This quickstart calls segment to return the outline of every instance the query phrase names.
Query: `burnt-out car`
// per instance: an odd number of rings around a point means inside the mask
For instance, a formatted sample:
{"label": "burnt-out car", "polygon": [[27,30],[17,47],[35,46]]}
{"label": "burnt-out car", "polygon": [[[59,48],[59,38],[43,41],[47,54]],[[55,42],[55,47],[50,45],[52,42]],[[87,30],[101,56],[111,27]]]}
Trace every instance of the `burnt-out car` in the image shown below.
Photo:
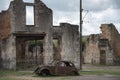
{"label": "burnt-out car", "polygon": [[34,72],[39,75],[43,76],[52,75],[79,75],[78,71],[74,64],[72,62],[66,61],[54,61],[52,64],[48,65],[41,65],[36,68]]}

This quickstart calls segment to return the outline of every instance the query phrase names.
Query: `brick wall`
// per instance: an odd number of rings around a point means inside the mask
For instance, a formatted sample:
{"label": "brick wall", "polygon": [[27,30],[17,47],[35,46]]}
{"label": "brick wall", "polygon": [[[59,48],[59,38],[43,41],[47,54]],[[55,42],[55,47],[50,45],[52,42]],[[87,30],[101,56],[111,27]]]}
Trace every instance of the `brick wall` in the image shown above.
{"label": "brick wall", "polygon": [[[9,35],[11,26],[10,25],[10,15],[9,11],[2,11],[0,14],[0,45],[1,43],[1,41],[4,37],[5,38]],[[0,47],[0,58],[1,56],[1,46]]]}

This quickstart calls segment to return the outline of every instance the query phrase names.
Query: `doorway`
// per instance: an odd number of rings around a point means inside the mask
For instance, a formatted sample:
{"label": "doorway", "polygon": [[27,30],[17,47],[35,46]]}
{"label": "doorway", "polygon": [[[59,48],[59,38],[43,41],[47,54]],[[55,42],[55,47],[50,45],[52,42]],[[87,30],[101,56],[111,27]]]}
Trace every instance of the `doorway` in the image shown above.
{"label": "doorway", "polygon": [[105,50],[101,50],[100,53],[100,64],[105,65],[106,63],[106,54]]}
{"label": "doorway", "polygon": [[61,59],[61,38],[54,38],[53,41],[53,49],[54,53],[53,56],[54,60],[56,60],[60,61]]}
{"label": "doorway", "polygon": [[20,34],[16,36],[16,63],[17,69],[29,69],[29,68],[31,69],[35,67],[44,63],[44,41],[45,41],[44,39],[45,35],[41,34],[26,34],[28,35],[24,34]]}

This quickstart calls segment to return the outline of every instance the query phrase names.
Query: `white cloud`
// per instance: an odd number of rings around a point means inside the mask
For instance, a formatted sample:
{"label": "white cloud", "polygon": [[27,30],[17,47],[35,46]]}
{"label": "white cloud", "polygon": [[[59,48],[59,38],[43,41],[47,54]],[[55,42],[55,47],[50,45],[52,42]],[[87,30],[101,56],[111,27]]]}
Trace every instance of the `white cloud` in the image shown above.
{"label": "white cloud", "polygon": [[[101,24],[105,23],[109,24],[107,23],[113,23],[115,25],[119,32],[120,32],[120,19],[119,15],[120,11],[120,0],[83,0],[83,9],[88,10],[89,10],[89,12],[84,20],[83,29],[83,33],[84,35],[100,33],[100,29],[99,28]],[[75,24],[79,25],[79,0],[42,0],[47,6],[53,10],[53,19],[54,25],[59,25],[59,23],[64,22]],[[0,0],[0,11],[2,10],[6,10],[8,7],[11,0]],[[26,2],[33,2],[33,0],[23,0]]]}
{"label": "white cloud", "polygon": [[59,25],[59,23],[64,22],[70,23],[73,24],[79,24],[79,12],[68,12],[58,11],[54,11],[53,15],[53,19],[54,25]]}
{"label": "white cloud", "polygon": [[85,24],[83,24],[83,35],[95,34],[99,34],[100,32],[100,27],[99,29],[100,25],[99,24],[95,24],[87,23]]}
{"label": "white cloud", "polygon": [[100,33],[100,29],[99,28],[101,24],[105,24],[114,23],[112,24],[116,25],[116,27],[118,30],[119,32],[120,30],[120,28],[118,28],[120,24],[120,16],[119,18],[120,9],[117,9],[109,8],[105,10],[103,10],[100,12],[89,12],[89,13],[85,19],[84,22],[85,20],[83,27],[83,28],[87,28],[85,30],[89,31],[88,32],[84,31],[86,32],[83,31],[83,34],[91,34]]}
{"label": "white cloud", "polygon": [[47,6],[54,10],[62,11],[66,12],[70,11],[68,12],[74,11],[74,12],[78,10],[79,8],[79,0],[43,0],[41,1],[45,2]]}

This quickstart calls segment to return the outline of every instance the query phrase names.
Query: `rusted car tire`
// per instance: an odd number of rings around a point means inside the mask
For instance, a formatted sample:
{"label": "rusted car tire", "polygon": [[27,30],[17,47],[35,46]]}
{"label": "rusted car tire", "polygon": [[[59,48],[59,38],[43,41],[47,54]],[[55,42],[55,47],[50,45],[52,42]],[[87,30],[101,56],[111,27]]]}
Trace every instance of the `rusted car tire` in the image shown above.
{"label": "rusted car tire", "polygon": [[40,74],[42,76],[47,76],[51,75],[49,70],[45,69],[41,71]]}

